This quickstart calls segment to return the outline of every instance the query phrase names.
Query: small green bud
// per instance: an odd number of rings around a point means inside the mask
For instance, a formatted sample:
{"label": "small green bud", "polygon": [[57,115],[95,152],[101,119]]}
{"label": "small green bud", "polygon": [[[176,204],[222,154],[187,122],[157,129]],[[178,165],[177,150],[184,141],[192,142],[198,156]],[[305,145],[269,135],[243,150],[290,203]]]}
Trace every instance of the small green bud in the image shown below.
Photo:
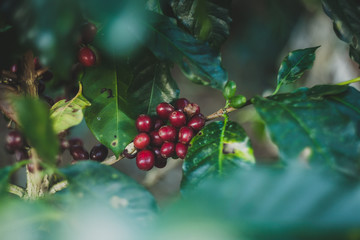
{"label": "small green bud", "polygon": [[239,108],[243,106],[246,102],[246,97],[242,95],[237,95],[235,96],[230,99],[230,106],[234,107],[235,108]]}
{"label": "small green bud", "polygon": [[234,96],[236,92],[236,83],[233,81],[228,81],[225,86],[224,91],[223,89],[223,94],[225,98],[225,99],[229,100],[230,98],[234,97]]}

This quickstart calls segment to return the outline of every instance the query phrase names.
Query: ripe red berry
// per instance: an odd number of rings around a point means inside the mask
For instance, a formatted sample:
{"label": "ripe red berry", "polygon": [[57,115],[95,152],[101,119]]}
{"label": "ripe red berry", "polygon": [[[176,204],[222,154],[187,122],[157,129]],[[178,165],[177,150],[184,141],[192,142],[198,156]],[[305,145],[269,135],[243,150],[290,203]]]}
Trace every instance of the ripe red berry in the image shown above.
{"label": "ripe red berry", "polygon": [[12,131],[8,133],[6,137],[6,146],[9,150],[13,150],[20,149],[24,146],[24,140],[20,132],[16,131]]}
{"label": "ripe red berry", "polygon": [[90,154],[90,159],[93,160],[100,162],[102,162],[106,158],[108,154],[108,150],[107,147],[102,144],[97,144],[91,149]]}
{"label": "ripe red berry", "polygon": [[202,129],[204,127],[205,123],[205,118],[202,114],[198,114],[194,116],[189,120],[189,121],[187,125],[187,126],[192,128],[193,130],[198,131]]}
{"label": "ripe red berry", "polygon": [[176,140],[176,136],[177,132],[175,128],[176,127],[166,125],[166,126],[161,127],[159,130],[159,135],[163,141],[167,141],[172,142]]}
{"label": "ripe red berry", "polygon": [[83,147],[83,141],[81,139],[77,138],[73,138],[73,139],[68,140],[68,144],[70,149],[72,148]]}
{"label": "ripe red berry", "polygon": [[193,103],[188,104],[184,109],[184,111],[190,119],[192,117],[195,115],[200,114],[200,108],[197,104]]}
{"label": "ripe red berry", "polygon": [[154,125],[154,130],[158,130],[160,127],[164,125],[164,121],[158,117],[156,117],[153,119]]}
{"label": "ripe red berry", "polygon": [[72,156],[74,160],[85,160],[89,159],[89,154],[83,147],[79,146],[80,147],[75,147],[70,149],[70,153]]}
{"label": "ripe red berry", "polygon": [[179,158],[184,159],[186,156],[188,148],[185,144],[181,143],[177,143],[175,147],[176,154]]}
{"label": "ripe red berry", "polygon": [[182,111],[178,110],[176,111],[174,111],[170,114],[169,119],[170,122],[173,126],[178,128],[183,126],[186,125],[186,117],[185,115]]}
{"label": "ripe red berry", "polygon": [[11,72],[16,73],[18,69],[18,68],[17,64],[13,64],[10,69]]}
{"label": "ripe red berry", "polygon": [[178,141],[184,144],[188,144],[190,142],[194,135],[194,133],[192,129],[192,128],[185,126],[183,127],[179,130],[179,134]]}
{"label": "ripe red berry", "polygon": [[139,169],[146,171],[150,170],[154,165],[155,157],[154,153],[152,151],[148,150],[143,150],[139,152],[138,153],[136,159],[136,164]]}
{"label": "ripe red berry", "polygon": [[143,114],[140,114],[136,121],[136,127],[139,132],[150,132],[152,128],[153,124],[151,117],[147,115]]}
{"label": "ripe red berry", "polygon": [[153,150],[155,155],[155,159],[154,166],[158,168],[163,168],[165,167],[167,163],[167,159],[162,157],[161,154],[161,152],[159,148],[154,148]]}
{"label": "ripe red berry", "polygon": [[134,140],[134,146],[138,149],[143,149],[147,147],[150,143],[150,136],[146,133],[141,133],[137,135]]}
{"label": "ripe red berry", "polygon": [[29,159],[29,155],[27,151],[24,149],[16,149],[15,152],[15,157],[16,161],[20,161]]}
{"label": "ripe red berry", "polygon": [[78,55],[78,59],[81,64],[87,67],[91,67],[91,66],[95,65],[96,61],[96,56],[94,52],[89,48],[88,47],[85,47],[81,48]]}
{"label": "ripe red berry", "polygon": [[88,44],[86,43],[91,43],[94,39],[97,32],[97,28],[93,23],[87,22],[81,27],[81,32],[82,42]]}
{"label": "ripe red berry", "polygon": [[185,111],[184,110],[184,108],[190,103],[189,100],[188,100],[185,98],[181,98],[176,100],[174,105],[177,110]]}
{"label": "ripe red berry", "polygon": [[153,131],[150,133],[151,143],[153,146],[160,146],[162,145],[164,141],[163,140],[160,136],[158,131],[154,130],[156,131]]}
{"label": "ripe red berry", "polygon": [[174,111],[174,107],[170,104],[165,102],[163,102],[159,104],[156,108],[157,115],[162,119],[167,120],[170,114]]}
{"label": "ripe red berry", "polygon": [[161,147],[160,152],[162,157],[164,158],[168,158],[174,155],[175,151],[175,143],[171,142],[165,142]]}

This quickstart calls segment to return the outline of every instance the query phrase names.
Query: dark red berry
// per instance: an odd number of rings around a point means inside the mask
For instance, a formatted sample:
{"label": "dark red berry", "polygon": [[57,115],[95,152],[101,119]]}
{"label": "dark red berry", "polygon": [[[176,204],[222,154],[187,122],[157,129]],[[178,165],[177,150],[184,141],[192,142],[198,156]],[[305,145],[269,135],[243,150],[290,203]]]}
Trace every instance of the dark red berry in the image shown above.
{"label": "dark red berry", "polygon": [[27,151],[24,149],[18,149],[16,150],[15,151],[15,157],[16,161],[20,161],[29,159],[29,155]]}
{"label": "dark red berry", "polygon": [[11,72],[16,73],[18,69],[18,68],[17,64],[13,64],[10,69]]}
{"label": "dark red berry", "polygon": [[60,142],[60,147],[61,151],[64,151],[70,147],[68,146],[70,146],[68,141],[64,139],[61,139]]}
{"label": "dark red berry", "polygon": [[8,148],[13,150],[20,149],[24,146],[24,140],[20,132],[16,131],[12,131],[8,133],[6,137],[6,145]]}
{"label": "dark red berry", "polygon": [[134,140],[134,146],[138,149],[143,149],[147,147],[150,143],[150,136],[146,133],[141,133],[137,135]]}
{"label": "dark red berry", "polygon": [[74,160],[85,160],[89,159],[89,153],[81,146],[77,146],[79,147],[74,147],[70,149],[70,153],[72,156]]}
{"label": "dark red berry", "polygon": [[38,83],[38,94],[42,94],[45,90],[45,83],[41,80],[39,80]]}
{"label": "dark red berry", "polygon": [[126,158],[131,159],[135,158],[137,154],[136,152],[132,154],[129,153],[127,149],[126,149],[122,152],[122,156],[123,154]]}
{"label": "dark red berry", "polygon": [[175,127],[166,125],[166,126],[161,127],[158,132],[159,132],[159,135],[163,141],[167,141],[172,142],[176,140],[177,131],[176,131]]}
{"label": "dark red berry", "polygon": [[184,109],[190,102],[185,98],[179,98],[181,99],[177,99],[175,102],[175,104],[174,104],[176,109],[179,110],[184,111]]}
{"label": "dark red berry", "polygon": [[83,141],[81,139],[77,138],[73,138],[73,139],[68,140],[69,147],[70,149],[72,148],[83,147]]}
{"label": "dark red berry", "polygon": [[162,145],[164,141],[163,140],[160,136],[158,131],[154,130],[156,131],[153,131],[150,133],[151,143],[153,146],[160,146]]}
{"label": "dark red berry", "polygon": [[181,143],[177,143],[175,147],[176,154],[179,158],[184,159],[186,156],[188,148],[185,144]]}
{"label": "dark red berry", "polygon": [[41,76],[41,80],[45,82],[46,82],[50,81],[53,77],[53,73],[51,71],[48,71],[44,72]]}
{"label": "dark red berry", "polygon": [[162,157],[164,158],[168,158],[174,155],[175,151],[175,143],[171,142],[165,142],[161,147],[160,152]]}
{"label": "dark red berry", "polygon": [[162,157],[161,154],[161,152],[159,148],[153,148],[153,151],[155,155],[155,159],[154,166],[158,168],[163,168],[165,167],[167,163],[167,159]]}
{"label": "dark red berry", "polygon": [[151,117],[147,115],[143,114],[140,114],[136,121],[136,127],[139,132],[150,132],[152,128],[153,124]]}
{"label": "dark red berry", "polygon": [[190,119],[192,117],[195,115],[200,114],[200,108],[197,104],[193,103],[188,104],[184,109],[184,111]]}
{"label": "dark red berry", "polygon": [[90,152],[90,159],[93,160],[100,162],[101,162],[106,159],[106,158],[108,154],[108,148],[102,144],[98,144],[93,147]]}
{"label": "dark red berry", "polygon": [[198,131],[202,129],[204,127],[205,123],[205,118],[202,114],[198,114],[198,115],[193,116],[189,121],[187,125],[187,126],[192,128],[193,130]]}
{"label": "dark red berry", "polygon": [[91,67],[91,66],[95,65],[96,61],[96,56],[94,52],[89,48],[88,47],[85,47],[81,48],[78,55],[78,59],[81,64],[87,67]]}
{"label": "dark red berry", "polygon": [[170,114],[169,119],[170,122],[173,126],[178,128],[183,126],[186,125],[186,118],[185,114],[181,111],[179,110],[175,110],[177,111],[174,111]]}
{"label": "dark red berry", "polygon": [[14,154],[15,153],[15,149],[12,148],[9,144],[5,144],[5,149],[8,154]]}
{"label": "dark red berry", "polygon": [[88,44],[86,43],[91,43],[94,39],[97,32],[97,28],[93,23],[87,22],[82,26],[81,31],[82,42]]}
{"label": "dark red berry", "polygon": [[161,119],[167,120],[170,114],[174,111],[174,107],[170,104],[165,102],[160,103],[156,108],[157,114]]}
{"label": "dark red berry", "polygon": [[151,169],[154,166],[155,156],[153,152],[149,150],[143,150],[139,152],[138,153],[136,159],[136,163],[138,168],[142,170],[147,171]]}
{"label": "dark red berry", "polygon": [[190,142],[194,135],[193,129],[189,127],[183,126],[185,127],[182,127],[179,131],[178,141],[184,144],[188,144]]}
{"label": "dark red berry", "polygon": [[158,117],[156,117],[153,119],[154,125],[154,130],[157,130],[165,124],[163,120]]}
{"label": "dark red berry", "polygon": [[27,168],[30,173],[34,173],[36,168],[37,171],[41,171],[43,169],[40,165],[36,164],[36,165],[33,163],[29,163],[28,165],[27,163]]}

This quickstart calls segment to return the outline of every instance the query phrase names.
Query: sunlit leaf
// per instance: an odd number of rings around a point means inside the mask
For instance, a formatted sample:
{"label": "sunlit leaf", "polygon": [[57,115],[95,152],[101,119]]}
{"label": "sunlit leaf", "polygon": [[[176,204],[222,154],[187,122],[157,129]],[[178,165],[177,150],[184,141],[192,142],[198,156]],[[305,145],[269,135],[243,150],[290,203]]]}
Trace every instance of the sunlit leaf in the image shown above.
{"label": "sunlit leaf", "polygon": [[266,124],[272,139],[279,149],[280,153],[280,158],[284,161],[291,161],[300,158],[307,162],[311,165],[316,164],[324,166],[329,166],[344,173],[354,176],[359,176],[360,134],[360,93],[352,87],[324,85],[326,86],[317,86],[310,89],[302,88],[292,93],[282,94],[268,98],[256,97],[254,101],[255,108]]}
{"label": "sunlit leaf", "polygon": [[218,121],[209,124],[202,129],[192,140],[183,165],[184,175],[182,182],[182,187],[187,187],[194,188],[204,179],[228,174],[234,170],[241,168],[249,168],[254,162],[253,150],[250,144],[250,140],[241,126],[236,123],[231,121],[227,122]]}

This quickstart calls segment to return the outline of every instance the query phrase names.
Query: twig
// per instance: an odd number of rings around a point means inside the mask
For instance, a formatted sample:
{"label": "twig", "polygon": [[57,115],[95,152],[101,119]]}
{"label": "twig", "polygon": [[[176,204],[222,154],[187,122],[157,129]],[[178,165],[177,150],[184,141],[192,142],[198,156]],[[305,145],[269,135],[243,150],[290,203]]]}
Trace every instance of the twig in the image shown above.
{"label": "twig", "polygon": [[68,186],[68,182],[69,181],[65,180],[60,182],[52,186],[49,192],[51,194],[55,194],[57,192],[62,190]]}
{"label": "twig", "polygon": [[[117,158],[114,156],[112,156],[106,159],[102,162],[101,163],[105,165],[112,165],[121,160],[125,158],[125,156],[126,155],[122,154]],[[130,154],[134,154],[137,151],[135,147],[133,142],[132,142],[126,146],[124,151],[126,151]]]}
{"label": "twig", "polygon": [[26,193],[25,189],[24,189],[21,187],[16,185],[10,184],[9,185],[8,191],[13,194],[19,196],[21,198],[23,198],[24,197]]}
{"label": "twig", "polygon": [[[217,118],[224,117],[222,116],[226,113],[228,113],[232,112],[239,109],[233,107],[229,107],[227,108],[222,108],[206,117],[206,121],[209,121]],[[251,104],[252,104],[251,99],[248,99],[245,104],[240,107],[242,108]]]}
{"label": "twig", "polygon": [[35,73],[35,77],[37,78],[43,74],[50,69],[46,67],[44,68],[42,68],[36,71]]}

